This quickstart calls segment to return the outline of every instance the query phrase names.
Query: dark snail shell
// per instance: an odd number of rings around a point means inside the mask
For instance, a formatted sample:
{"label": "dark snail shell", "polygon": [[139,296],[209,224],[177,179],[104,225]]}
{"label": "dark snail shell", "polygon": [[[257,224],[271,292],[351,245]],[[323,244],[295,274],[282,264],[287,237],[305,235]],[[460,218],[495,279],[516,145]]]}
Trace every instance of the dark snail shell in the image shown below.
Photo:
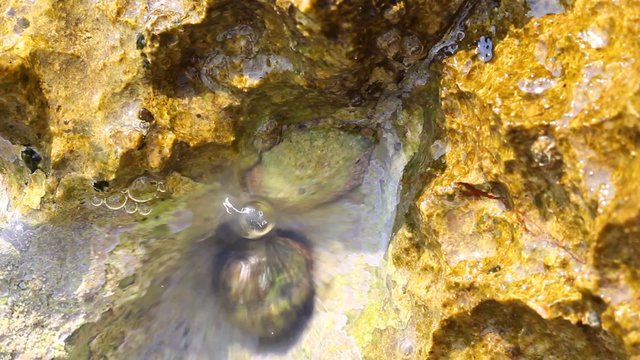
{"label": "dark snail shell", "polygon": [[292,331],[304,318],[313,299],[314,290],[312,280],[312,264],[310,248],[294,233],[277,229],[261,239],[247,239],[227,233],[226,245],[222,247],[215,259],[214,285],[222,306],[231,322],[244,331],[262,338],[278,338]]}

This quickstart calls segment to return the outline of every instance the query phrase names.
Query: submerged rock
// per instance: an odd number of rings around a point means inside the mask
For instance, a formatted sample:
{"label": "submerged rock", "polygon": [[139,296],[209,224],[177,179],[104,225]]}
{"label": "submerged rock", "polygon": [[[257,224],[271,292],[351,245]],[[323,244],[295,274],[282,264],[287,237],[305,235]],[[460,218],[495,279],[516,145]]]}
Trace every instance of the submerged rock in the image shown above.
{"label": "submerged rock", "polygon": [[245,180],[248,191],[257,196],[267,198],[278,207],[287,208],[307,209],[335,200],[361,184],[370,159],[373,146],[372,140],[357,134],[353,134],[339,130],[318,128],[291,129],[283,135],[282,142],[262,154],[260,162],[246,173]]}
{"label": "submerged rock", "polygon": [[[427,359],[516,357],[631,358],[640,357],[639,206],[640,4],[631,0],[517,0],[279,1],[171,0],[100,2],[7,0],[0,5],[0,263],[0,358],[48,359],[135,358],[345,358]],[[238,201],[240,235],[214,239],[229,198]]]}

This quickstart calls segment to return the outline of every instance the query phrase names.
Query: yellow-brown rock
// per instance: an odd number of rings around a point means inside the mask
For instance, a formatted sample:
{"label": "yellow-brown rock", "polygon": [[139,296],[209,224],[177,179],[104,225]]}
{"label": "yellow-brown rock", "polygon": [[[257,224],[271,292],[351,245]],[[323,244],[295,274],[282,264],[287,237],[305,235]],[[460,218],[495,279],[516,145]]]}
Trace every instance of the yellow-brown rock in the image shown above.
{"label": "yellow-brown rock", "polygon": [[[640,305],[637,278],[637,232],[640,210],[637,199],[639,163],[637,157],[640,118],[637,109],[640,96],[639,64],[640,44],[634,34],[640,30],[640,9],[635,2],[575,1],[565,12],[531,19],[520,26],[501,28],[501,17],[516,15],[503,12],[508,4],[496,10],[494,15],[471,26],[470,32],[486,35],[493,31],[499,35],[491,62],[482,62],[473,46],[444,61],[440,83],[443,136],[436,144],[444,167],[422,191],[416,202],[414,234],[399,233],[394,240],[393,263],[417,275],[407,291],[414,300],[413,309],[429,309],[422,336],[429,338],[418,358],[530,358],[623,358],[640,356],[638,337]],[[433,279],[434,268],[445,275]],[[600,328],[596,333],[583,325]],[[425,292],[425,286],[439,290]]]}
{"label": "yellow-brown rock", "polygon": [[[320,218],[309,232],[325,230],[334,237],[345,223],[329,221],[335,200],[348,198],[346,208],[364,212],[366,219],[351,227],[391,235],[373,246],[362,239],[327,246],[338,260],[330,272],[315,274],[318,300],[314,311],[322,326],[311,327],[291,353],[268,355],[324,359],[342,358],[389,359],[640,359],[640,25],[640,4],[635,0],[442,0],[263,0],[39,1],[6,0],[0,6],[0,359],[171,358],[223,358],[246,345],[233,338],[214,354],[188,344],[202,334],[171,318],[176,303],[191,311],[211,304],[192,300],[188,291],[168,292],[170,278],[186,268],[196,274],[183,280],[194,289],[207,287],[207,241],[223,201],[247,190],[246,170],[259,163],[276,173],[287,197],[309,198],[304,189],[293,189],[277,158],[290,155],[297,170],[309,155],[318,163],[303,176],[325,208],[301,211]],[[342,153],[333,138],[375,139],[375,148],[363,158],[357,145]],[[318,190],[356,167],[358,176],[330,197]],[[282,154],[282,138],[292,133],[312,133],[335,135],[309,140],[304,135]],[[335,175],[326,169],[346,154],[352,154]],[[147,191],[136,198],[133,185],[142,183]],[[366,205],[379,201],[384,205],[368,214]],[[305,145],[329,143],[311,153]],[[211,319],[193,316],[194,327]],[[396,219],[378,228],[383,215]],[[153,338],[166,328],[168,338]]]}

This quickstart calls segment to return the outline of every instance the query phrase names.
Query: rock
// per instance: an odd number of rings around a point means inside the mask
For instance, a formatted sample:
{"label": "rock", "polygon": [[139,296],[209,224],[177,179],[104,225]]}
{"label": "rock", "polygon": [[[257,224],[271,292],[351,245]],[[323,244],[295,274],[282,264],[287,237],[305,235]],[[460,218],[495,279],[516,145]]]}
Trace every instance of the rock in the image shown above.
{"label": "rock", "polygon": [[[453,146],[441,160],[447,165],[422,190],[416,202],[418,223],[410,233],[397,233],[392,254],[395,263],[417,279],[407,290],[414,299],[414,309],[436,309],[438,321],[430,317],[418,338],[435,339],[418,348],[418,358],[460,358],[491,356],[515,356],[534,357],[553,352],[567,358],[583,357],[606,351],[605,357],[622,358],[638,356],[637,329],[637,285],[628,269],[635,267],[630,242],[635,231],[638,211],[626,189],[638,187],[627,177],[638,172],[633,135],[638,133],[638,113],[632,110],[640,92],[640,83],[624,63],[639,56],[640,47],[625,36],[612,35],[638,32],[638,9],[596,1],[578,1],[562,11],[548,10],[544,15],[507,30],[500,25],[506,17],[517,19],[516,3],[502,3],[491,16],[473,15],[465,40],[471,37],[470,45],[444,61],[440,83],[444,138]],[[500,324],[500,316],[524,316],[548,329],[531,330],[531,339],[525,346]],[[495,32],[493,60],[487,63],[475,53],[475,34],[484,35]],[[571,336],[571,343],[553,343],[553,338]],[[584,332],[570,323],[595,324]],[[541,2],[529,2],[532,12],[540,13]],[[605,341],[592,341],[593,333]],[[436,287],[439,291],[425,291],[425,287]],[[602,322],[588,320],[595,314]],[[434,280],[433,271],[444,274]],[[502,184],[499,191],[490,182]]]}
{"label": "rock", "polygon": [[[638,143],[640,95],[640,7],[632,0],[518,0],[278,1],[168,0],[103,2],[7,0],[0,7],[0,193],[0,358],[173,358],[248,357],[265,354],[258,338],[277,333],[293,335],[288,343],[277,343],[279,354],[295,358],[492,358],[497,357],[640,358],[639,224],[640,216]],[[239,284],[233,270],[222,294],[212,291],[212,261],[218,245],[206,241],[224,219],[224,199],[255,201],[257,197],[273,202],[278,228],[288,227],[308,238],[313,251],[301,250],[288,240],[257,250],[263,256],[282,250],[302,262],[277,264],[289,283],[304,284],[278,299],[255,298],[256,282]],[[292,334],[287,333],[313,291],[313,315]],[[237,296],[251,298],[255,319],[237,302]]]}
{"label": "rock", "polygon": [[[334,200],[360,185],[369,162],[373,144],[369,139],[337,130],[325,129],[295,129],[284,134],[282,142],[263,154],[260,162],[246,173],[245,180],[248,191],[256,196],[268,199],[277,207],[302,209],[314,207]],[[326,153],[333,153],[337,156],[327,157]]]}

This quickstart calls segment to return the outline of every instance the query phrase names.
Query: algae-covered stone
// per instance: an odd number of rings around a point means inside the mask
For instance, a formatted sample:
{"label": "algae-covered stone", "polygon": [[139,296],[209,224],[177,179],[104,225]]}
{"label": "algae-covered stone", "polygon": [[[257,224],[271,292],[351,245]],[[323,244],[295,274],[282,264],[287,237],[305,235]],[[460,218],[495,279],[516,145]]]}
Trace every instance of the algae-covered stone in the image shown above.
{"label": "algae-covered stone", "polygon": [[293,129],[284,134],[282,142],[263,154],[259,163],[246,174],[246,182],[248,190],[255,195],[269,199],[279,208],[309,208],[334,200],[360,185],[369,162],[373,144],[372,140],[360,135],[331,129],[310,129]]}
{"label": "algae-covered stone", "polygon": [[[224,325],[224,317],[210,290],[212,254],[207,242],[228,194],[269,198],[282,218],[315,243],[313,254],[286,239],[257,250],[261,259],[282,253],[294,262],[258,261],[257,275],[272,269],[294,286],[284,302],[265,300],[254,282],[237,283],[237,266],[228,272],[226,313],[231,322],[259,335],[286,331],[313,286],[318,301],[309,325],[290,348],[264,356],[304,358],[640,358],[639,206],[640,6],[636,1],[444,0],[352,1],[328,0],[172,0],[99,2],[7,0],[0,7],[0,153],[0,358],[211,358],[256,355],[250,341]],[[237,301],[239,297],[253,301],[254,318]],[[166,194],[149,184],[162,180],[168,185]],[[233,175],[243,170],[241,186]],[[312,257],[315,272],[305,272]]]}
{"label": "algae-covered stone", "polygon": [[[576,1],[562,10],[539,14],[540,8],[530,9],[541,18],[526,18],[529,9],[520,2],[503,2],[491,12],[472,14],[462,49],[443,63],[440,86],[444,139],[451,146],[440,160],[446,164],[417,197],[415,233],[399,233],[394,241],[393,260],[418,278],[433,279],[432,271],[442,271],[445,275],[429,285],[441,288],[440,293],[424,292],[425,281],[418,281],[407,290],[415,297],[414,313],[428,303],[438,308],[436,324],[431,316],[420,337],[435,339],[433,344],[425,340],[423,357],[456,358],[507,356],[577,358],[601,352],[600,357],[624,358],[639,355],[637,339],[637,285],[632,274],[634,253],[630,242],[635,232],[638,210],[628,191],[638,183],[628,177],[638,172],[636,155],[639,120],[637,108],[640,81],[625,63],[640,56],[638,40],[625,34],[638,33],[639,6],[597,1]],[[525,305],[549,331],[533,325],[530,345],[522,345],[505,331],[493,339],[492,326],[482,325],[484,315],[492,325],[500,321],[501,313],[523,317],[520,305],[512,305],[514,301]],[[494,57],[486,63],[477,51],[477,40],[493,33]],[[592,327],[583,334],[568,323],[561,325],[551,318],[559,317]],[[551,338],[574,337],[572,342],[552,344]],[[413,270],[413,258],[429,271]],[[593,343],[593,332],[607,341]],[[503,27],[507,18],[518,26]],[[437,169],[438,160],[430,164]]]}

